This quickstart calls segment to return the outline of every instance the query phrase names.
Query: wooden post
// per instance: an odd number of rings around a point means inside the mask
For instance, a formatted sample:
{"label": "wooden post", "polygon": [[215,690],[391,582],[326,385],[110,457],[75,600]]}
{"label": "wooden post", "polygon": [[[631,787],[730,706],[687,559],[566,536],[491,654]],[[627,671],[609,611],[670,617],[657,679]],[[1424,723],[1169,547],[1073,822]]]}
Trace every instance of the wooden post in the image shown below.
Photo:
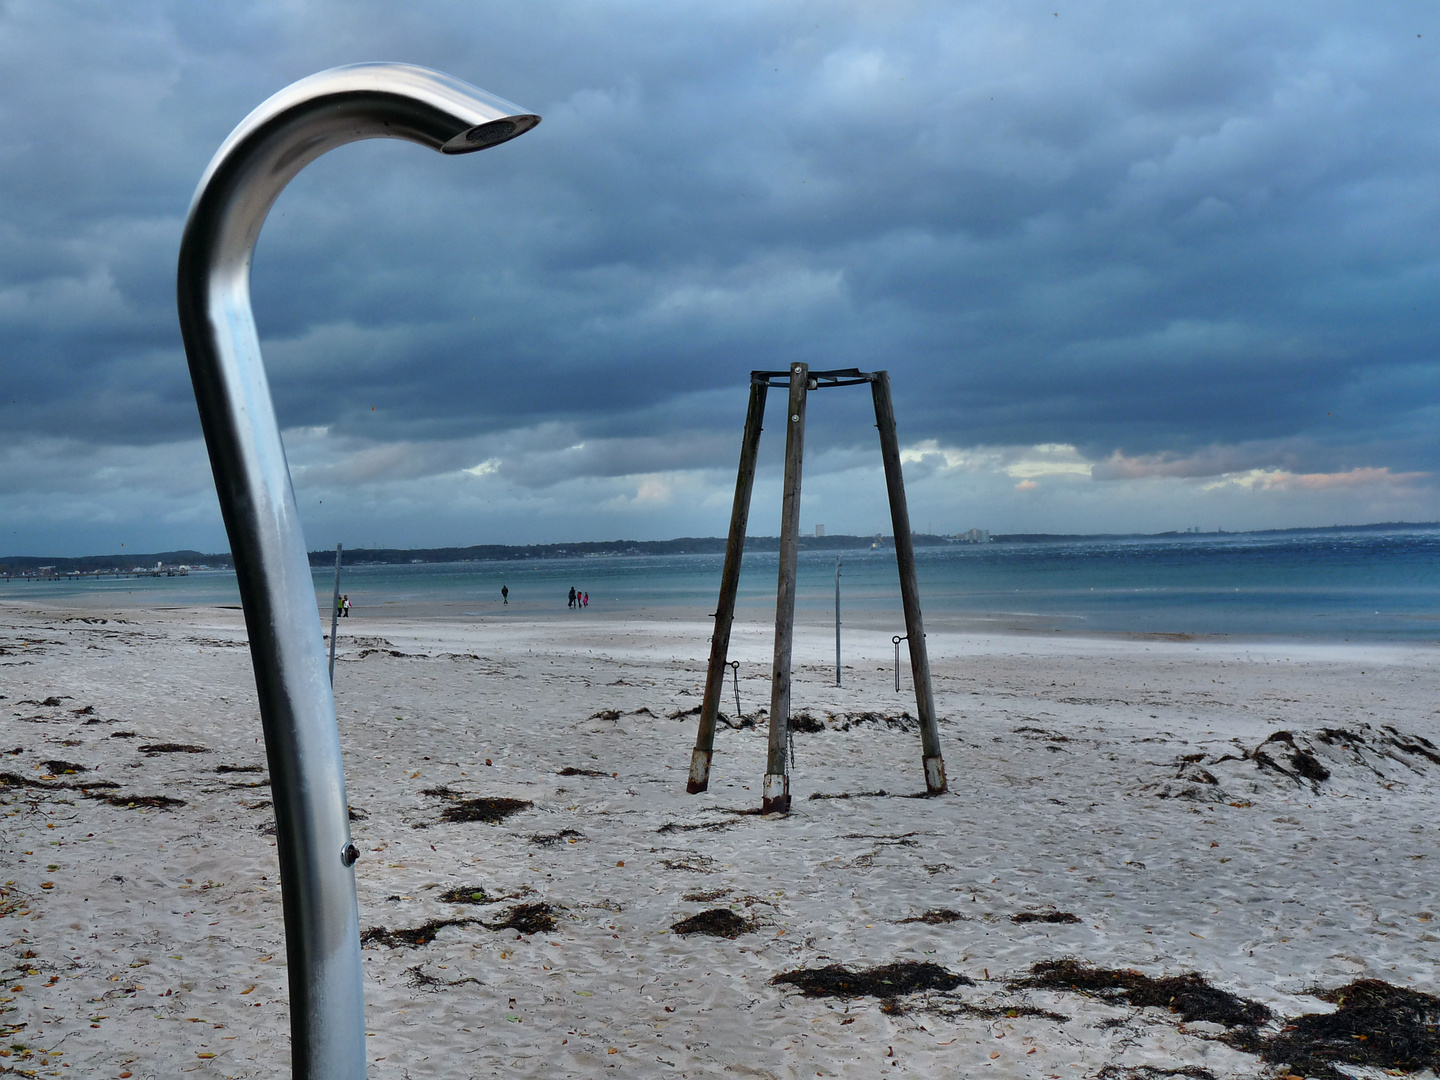
{"label": "wooden post", "polygon": [[936,795],[948,790],[940,747],[929,665],[920,606],[913,542],[904,487],[897,433],[887,371],[876,372],[872,386],[875,412],[890,505],[901,591],[921,731],[923,761],[928,795]]}
{"label": "wooden post", "polygon": [[791,668],[798,555],[798,538],[805,416],[809,376],[808,364],[792,364],[790,370],[790,387],[786,418],[787,432],[778,577],[767,766],[762,789],[762,813],[788,813],[790,802],[787,750],[791,689]]}
{"label": "wooden post", "polygon": [[707,791],[715,728],[722,693],[752,492],[768,384],[766,379],[752,376],[751,387],[719,597],[716,610],[711,652],[701,713],[686,791],[691,794]]}
{"label": "wooden post", "polygon": [[337,542],[335,569],[334,593],[332,598],[331,611],[332,617],[331,626],[329,656],[329,679],[333,689],[336,649],[336,643],[339,609],[341,558],[342,545]]}

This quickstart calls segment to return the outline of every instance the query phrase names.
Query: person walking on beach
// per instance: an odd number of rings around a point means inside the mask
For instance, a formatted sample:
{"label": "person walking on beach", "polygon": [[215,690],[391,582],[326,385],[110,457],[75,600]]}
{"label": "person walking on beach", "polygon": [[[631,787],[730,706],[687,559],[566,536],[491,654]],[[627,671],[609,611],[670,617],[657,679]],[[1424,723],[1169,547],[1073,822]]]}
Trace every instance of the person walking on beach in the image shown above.
{"label": "person walking on beach", "polygon": [[568,608],[576,608],[577,593],[576,589],[572,586],[569,591],[568,598]]}
{"label": "person walking on beach", "polygon": [[501,593],[502,595],[502,600],[505,605],[508,605],[508,586],[502,585]]}
{"label": "person walking on beach", "polygon": [[581,592],[581,604],[582,608],[588,607],[588,592]]}
{"label": "person walking on beach", "polygon": [[341,604],[341,617],[349,617],[351,610],[351,603],[348,597],[348,593],[342,597]]}

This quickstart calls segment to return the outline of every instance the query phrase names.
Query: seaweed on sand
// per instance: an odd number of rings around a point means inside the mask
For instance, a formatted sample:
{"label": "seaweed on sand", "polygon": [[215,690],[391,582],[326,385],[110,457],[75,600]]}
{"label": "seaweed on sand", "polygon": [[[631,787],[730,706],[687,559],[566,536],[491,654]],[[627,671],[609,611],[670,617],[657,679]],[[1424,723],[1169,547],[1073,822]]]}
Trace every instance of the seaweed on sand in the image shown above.
{"label": "seaweed on sand", "polygon": [[[967,1002],[941,1003],[931,1002],[923,1005],[921,1011],[945,1018],[977,1017],[985,1019],[1013,1019],[1021,1017],[1030,1017],[1048,1020],[1058,1023],[1068,1023],[1071,1017],[1031,1005],[980,1005]],[[891,1002],[881,1006],[882,1011],[889,1015],[903,1015],[911,1009],[897,1002]]]}
{"label": "seaweed on sand", "polygon": [[807,997],[830,997],[849,998],[864,997],[887,998],[928,990],[948,991],[962,985],[974,985],[973,980],[929,962],[902,961],[867,969],[853,971],[839,964],[815,969],[799,969],[774,976],[770,984],[789,984],[795,986]]}
{"label": "seaweed on sand", "polygon": [[417,927],[390,930],[380,927],[369,928],[360,934],[361,945],[378,944],[391,948],[412,948],[425,945],[433,941],[438,931],[451,926],[473,925],[481,921],[473,918],[455,918],[431,920]]}
{"label": "seaweed on sand", "polygon": [[[453,926],[479,925],[491,931],[513,929],[524,935],[556,929],[554,910],[547,902],[520,904],[510,908],[503,920],[497,923],[488,923],[476,917],[444,918],[431,920],[417,927],[393,930],[377,927],[365,930],[361,935],[361,944],[380,944],[392,948],[423,946],[432,942],[439,930]],[[442,901],[462,903],[483,903],[484,890],[479,888],[471,890],[452,889],[441,895]],[[462,894],[472,896],[479,894],[483,899],[459,899]]]}
{"label": "seaweed on sand", "polygon": [[1052,910],[1044,912],[1022,912],[1011,916],[1011,922],[1018,924],[1040,923],[1051,924],[1079,924],[1083,921],[1072,913]]}
{"label": "seaweed on sand", "polygon": [[670,928],[672,932],[679,935],[701,934],[730,939],[736,938],[741,934],[755,930],[755,924],[732,911],[722,908],[714,908],[676,922]]}
{"label": "seaweed on sand", "polygon": [[825,723],[808,712],[803,711],[790,716],[788,726],[790,730],[801,733],[812,734],[825,732],[827,728]]}
{"label": "seaweed on sand", "polygon": [[899,924],[907,924],[922,923],[930,925],[939,925],[966,920],[970,917],[952,909],[934,909],[925,912],[921,915],[898,920]]}
{"label": "seaweed on sand", "polygon": [[522,810],[530,808],[533,804],[528,801],[504,797],[493,798],[482,797],[478,798],[460,800],[445,808],[441,815],[443,821],[456,823],[473,822],[482,822],[497,825],[507,817]]}
{"label": "seaweed on sand", "polygon": [[535,834],[530,837],[530,842],[535,845],[545,847],[552,846],[564,842],[574,843],[585,839],[584,834],[575,829],[565,829],[553,834]]}
{"label": "seaweed on sand", "polygon": [[[1358,1065],[1410,1072],[1440,1067],[1440,998],[1377,980],[1361,980],[1315,995],[1339,1007],[1331,1014],[1307,1014],[1289,1019],[1283,1030],[1260,1043],[1257,1050],[1266,1063],[1288,1065],[1291,1072],[1320,1080],[1344,1080],[1349,1075],[1335,1068],[1335,1064]],[[1239,1047],[1254,1052],[1257,1048],[1253,1043]]]}
{"label": "seaweed on sand", "polygon": [[192,744],[161,742],[163,743],[146,744],[140,745],[137,749],[148,756],[155,756],[160,754],[177,753],[209,753],[208,748]]}
{"label": "seaweed on sand", "polygon": [[557,925],[552,906],[543,902],[517,904],[509,910],[505,919],[498,923],[482,923],[488,929],[494,931],[513,929],[522,934],[530,934],[554,930]]}
{"label": "seaweed on sand", "polygon": [[587,769],[583,769],[571,766],[567,766],[557,771],[557,775],[564,777],[584,776],[588,777],[611,778],[612,774],[601,770]]}
{"label": "seaweed on sand", "polygon": [[488,897],[482,886],[461,886],[449,889],[441,893],[439,899],[443,902],[457,904],[482,904],[488,902]]}
{"label": "seaweed on sand", "polygon": [[1210,986],[1197,972],[1156,979],[1133,969],[1121,970],[1092,967],[1075,960],[1063,959],[1034,964],[1029,977],[1010,982],[1011,989],[1030,988],[1081,992],[1112,1001],[1123,1001],[1137,1007],[1158,1007],[1177,1013],[1186,1021],[1213,1021],[1228,1027],[1250,1027],[1267,1022],[1273,1014],[1265,1005]]}
{"label": "seaweed on sand", "polygon": [[168,809],[185,806],[186,801],[162,795],[141,796],[137,795],[112,795],[106,796],[92,795],[85,791],[87,797],[96,798],[115,806],[125,808],[133,808],[144,807],[158,809]]}
{"label": "seaweed on sand", "polygon": [[[449,800],[451,804],[442,811],[441,821],[454,823],[477,822],[497,824],[516,812],[530,808],[533,804],[529,801],[505,797],[482,797],[466,798],[463,793],[442,785],[422,790],[422,795]],[[426,827],[423,823],[415,828]]]}
{"label": "seaweed on sand", "polygon": [[113,795],[103,793],[121,786],[113,781],[81,781],[77,783],[47,782],[9,772],[0,772],[0,787],[20,787],[50,791],[77,791],[84,797],[105,802],[118,807],[127,808],[147,807],[161,809],[168,809],[186,805],[186,801],[166,796]]}
{"label": "seaweed on sand", "polygon": [[452,987],[468,984],[483,985],[479,979],[470,977],[447,981],[431,975],[423,970],[423,965],[417,965],[406,970],[407,981],[411,987],[426,993],[436,993]]}

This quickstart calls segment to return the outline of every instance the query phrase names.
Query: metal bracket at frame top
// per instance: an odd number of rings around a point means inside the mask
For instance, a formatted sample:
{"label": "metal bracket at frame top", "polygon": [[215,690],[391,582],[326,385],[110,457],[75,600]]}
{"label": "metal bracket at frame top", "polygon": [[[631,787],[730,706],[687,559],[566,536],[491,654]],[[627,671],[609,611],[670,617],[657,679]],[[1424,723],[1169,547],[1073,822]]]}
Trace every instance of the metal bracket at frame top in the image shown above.
{"label": "metal bracket at frame top", "polygon": [[[834,386],[843,386],[872,383],[876,380],[878,374],[851,368],[822,371],[812,370],[808,373],[812,389]],[[752,371],[750,378],[751,384],[762,384],[773,387],[789,387],[791,375],[789,369],[780,371]]]}

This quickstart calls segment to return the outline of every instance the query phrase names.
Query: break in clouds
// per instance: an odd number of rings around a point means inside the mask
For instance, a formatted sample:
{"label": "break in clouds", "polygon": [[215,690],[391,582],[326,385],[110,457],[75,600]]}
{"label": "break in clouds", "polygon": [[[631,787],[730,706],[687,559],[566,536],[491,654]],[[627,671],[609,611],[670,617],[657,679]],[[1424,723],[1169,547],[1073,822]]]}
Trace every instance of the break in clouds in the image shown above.
{"label": "break in clouds", "polygon": [[[225,546],[175,323],[172,275],[185,208],[209,157],[237,121],[269,94],[316,69],[364,59],[398,59],[440,68],[541,113],[545,123],[514,143],[455,161],[397,142],[350,145],[309,167],[278,201],[259,243],[253,282],[256,311],[310,543],[416,545],[723,533],[750,370],[792,363],[891,370],[916,528],[1102,532],[1440,518],[1436,488],[1437,132],[1439,20],[1428,5],[1087,5],[1080,10],[1024,4],[485,5],[413,4],[86,5],[45,1],[0,4],[0,552],[53,553]],[[803,520],[838,533],[888,529],[867,395],[854,388],[812,398]],[[751,531],[776,531],[781,426],[771,421]]]}

